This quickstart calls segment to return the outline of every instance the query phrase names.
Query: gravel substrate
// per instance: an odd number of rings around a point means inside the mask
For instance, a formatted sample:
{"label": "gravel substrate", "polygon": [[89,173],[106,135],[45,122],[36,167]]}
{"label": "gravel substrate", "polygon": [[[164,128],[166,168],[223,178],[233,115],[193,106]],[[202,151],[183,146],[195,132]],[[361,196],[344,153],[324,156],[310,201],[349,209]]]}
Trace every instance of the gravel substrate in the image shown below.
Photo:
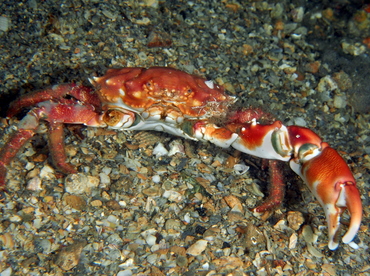
{"label": "gravel substrate", "polygon": [[[16,129],[19,118],[5,119],[9,103],[20,95],[58,83],[77,82],[88,85],[88,77],[103,75],[107,68],[131,67],[170,66],[214,80],[240,99],[240,105],[260,107],[288,125],[294,124],[311,128],[342,155],[354,173],[363,200],[364,214],[363,222],[355,241],[360,247],[356,250],[342,243],[335,252],[327,249],[327,228],[323,210],[304,184],[288,167],[284,167],[287,185],[287,193],[283,205],[273,211],[256,218],[250,210],[263,200],[268,182],[268,175],[260,160],[230,149],[223,150],[213,145],[186,140],[163,133],[118,131],[88,128],[67,128],[65,140],[69,160],[78,170],[78,174],[63,175],[51,164],[45,123],[41,125],[36,136],[9,166],[7,192],[2,194],[0,205],[0,275],[335,275],[370,275],[369,251],[370,89],[368,83],[370,71],[370,8],[357,1],[344,4],[340,1],[168,1],[149,0],[137,1],[7,1],[0,2],[0,148]],[[350,218],[346,212],[343,216],[344,223]]]}

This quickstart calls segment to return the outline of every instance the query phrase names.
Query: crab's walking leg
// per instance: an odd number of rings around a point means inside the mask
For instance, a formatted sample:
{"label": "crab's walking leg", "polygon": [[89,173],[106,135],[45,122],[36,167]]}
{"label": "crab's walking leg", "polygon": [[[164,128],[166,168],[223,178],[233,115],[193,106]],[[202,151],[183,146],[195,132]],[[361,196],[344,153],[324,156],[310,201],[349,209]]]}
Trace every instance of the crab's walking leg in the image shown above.
{"label": "crab's walking leg", "polygon": [[268,190],[269,194],[262,204],[254,208],[253,210],[258,213],[264,212],[272,209],[277,206],[279,206],[282,202],[284,197],[286,184],[285,183],[283,177],[282,169],[280,165],[281,161],[269,159],[268,162],[270,177],[269,188]]}
{"label": "crab's walking leg", "polygon": [[69,173],[75,173],[77,172],[74,167],[70,164],[66,162],[67,157],[66,156],[64,144],[64,124],[62,123],[50,123],[49,130],[49,146],[51,149],[52,159],[56,167],[57,167],[63,172],[68,174]]}
{"label": "crab's walking leg", "polygon": [[100,108],[100,101],[97,95],[91,88],[79,85],[73,84],[62,84],[58,85],[55,85],[51,88],[26,94],[11,103],[7,113],[7,115],[9,118],[19,113],[23,108],[28,107],[33,107],[42,102],[47,102],[55,99],[57,101],[62,99],[66,96],[69,95],[82,102],[93,106],[96,108]]}
{"label": "crab's walking leg", "polygon": [[27,114],[20,122],[18,126],[18,130],[5,145],[0,152],[0,189],[5,189],[5,180],[7,171],[6,166],[10,165],[10,164],[13,159],[28,140],[33,137],[34,134],[39,122],[37,117],[32,113]]}
{"label": "crab's walking leg", "polygon": [[34,130],[32,129],[22,129],[17,132],[7,143],[5,147],[0,151],[0,190],[5,188],[5,180],[7,171],[6,166],[8,166],[17,154],[19,150],[34,134]]}
{"label": "crab's walking leg", "polygon": [[95,111],[95,107],[89,104],[83,105],[79,105],[75,103],[71,104],[65,104],[52,102],[43,102],[38,104],[38,107],[30,111],[21,121],[18,126],[18,130],[13,136],[8,143],[5,144],[0,153],[0,186],[5,187],[6,168],[10,163],[20,149],[35,133],[41,119],[49,121],[50,140],[49,140],[53,161],[63,172],[70,173],[76,172],[72,165],[66,163],[66,156],[64,148],[63,133],[63,124],[67,123],[74,124],[83,124],[89,126],[106,126],[104,122],[102,122],[100,114]]}

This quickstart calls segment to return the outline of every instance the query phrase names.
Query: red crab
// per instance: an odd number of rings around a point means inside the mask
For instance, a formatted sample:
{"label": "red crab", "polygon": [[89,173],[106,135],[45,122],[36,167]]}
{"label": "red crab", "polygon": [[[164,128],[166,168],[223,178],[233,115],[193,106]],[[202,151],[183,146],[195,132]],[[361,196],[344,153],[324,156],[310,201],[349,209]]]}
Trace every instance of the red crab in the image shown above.
{"label": "red crab", "polygon": [[362,216],[362,204],[355,180],[347,165],[340,155],[311,130],[297,126],[284,126],[280,121],[264,124],[257,122],[266,115],[259,110],[243,109],[236,111],[231,107],[237,99],[226,94],[221,86],[197,76],[191,75],[176,69],[160,67],[136,68],[110,69],[104,76],[91,79],[94,88],[73,84],[56,85],[51,88],[25,95],[12,103],[8,113],[10,118],[26,107],[32,108],[18,125],[18,130],[0,151],[0,186],[5,187],[7,167],[20,149],[34,134],[41,119],[49,123],[50,148],[55,165],[65,173],[76,173],[75,167],[66,162],[64,147],[63,132],[64,124],[83,124],[87,126],[129,130],[152,130],[161,131],[194,140],[208,141],[225,148],[232,147],[242,152],[262,158],[269,159],[272,184],[270,195],[264,203],[254,210],[260,213],[281,203],[284,191],[284,184],[276,160],[287,161],[295,172],[301,176],[323,207],[327,218],[329,238],[329,248],[333,250],[338,247],[337,234],[340,224],[340,216],[347,207],[351,215],[350,227],[342,240],[355,246],[352,241],[358,231]]}

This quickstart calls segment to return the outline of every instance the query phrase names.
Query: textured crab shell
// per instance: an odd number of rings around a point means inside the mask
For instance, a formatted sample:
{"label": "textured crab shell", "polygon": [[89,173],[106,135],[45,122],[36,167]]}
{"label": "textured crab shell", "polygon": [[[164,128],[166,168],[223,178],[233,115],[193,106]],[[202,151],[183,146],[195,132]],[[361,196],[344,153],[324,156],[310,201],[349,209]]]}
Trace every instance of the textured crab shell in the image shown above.
{"label": "textured crab shell", "polygon": [[160,67],[153,67],[148,69],[140,68],[111,69],[102,77],[94,78],[92,81],[96,87],[103,104],[103,109],[124,107],[128,108],[132,111],[140,113],[145,111],[151,114],[150,110],[156,113],[161,109],[165,115],[172,111],[188,118],[208,118],[224,112],[229,105],[235,102],[234,97],[227,95],[224,91],[223,87],[219,86],[200,77],[188,74],[177,69]]}

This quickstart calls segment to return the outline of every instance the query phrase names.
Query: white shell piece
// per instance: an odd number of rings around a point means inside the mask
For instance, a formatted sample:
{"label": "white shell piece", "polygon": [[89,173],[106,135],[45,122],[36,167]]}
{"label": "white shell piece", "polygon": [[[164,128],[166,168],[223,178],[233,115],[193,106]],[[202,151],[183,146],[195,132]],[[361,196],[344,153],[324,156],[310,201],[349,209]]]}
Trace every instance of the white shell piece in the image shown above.
{"label": "white shell piece", "polygon": [[161,180],[161,179],[160,175],[153,175],[152,177],[152,181],[155,183],[159,183]]}
{"label": "white shell piece", "polygon": [[164,146],[162,143],[158,143],[156,147],[153,149],[153,153],[157,158],[161,156],[165,156],[168,155],[168,151]]}
{"label": "white shell piece", "polygon": [[180,140],[175,140],[170,143],[170,149],[168,155],[171,156],[175,155],[177,153],[185,154],[185,150],[184,146]]}
{"label": "white shell piece", "polygon": [[205,82],[205,83],[207,86],[208,87],[211,89],[214,89],[214,82],[212,80],[208,80],[206,81]]}
{"label": "white shell piece", "polygon": [[0,275],[3,276],[11,276],[12,274],[12,268],[10,267],[6,268],[5,270],[1,271],[1,274]]}
{"label": "white shell piece", "polygon": [[242,175],[246,173],[249,169],[250,167],[243,164],[235,164],[234,167],[234,172],[238,175]]}
{"label": "white shell piece", "polygon": [[170,201],[175,202],[179,202],[183,201],[183,197],[182,194],[176,191],[170,190],[166,191],[165,191],[162,196],[166,198]]}
{"label": "white shell piece", "polygon": [[34,177],[27,182],[27,190],[34,191],[41,191],[42,189],[42,185],[41,187],[42,182],[40,178],[36,176],[37,177]]}
{"label": "white shell piece", "polygon": [[310,255],[316,256],[314,257],[321,258],[325,256],[326,255],[324,255],[315,248],[312,244],[313,243],[309,243],[307,244],[307,248],[309,252],[310,253],[312,254]]}
{"label": "white shell piece", "polygon": [[290,236],[289,241],[289,249],[294,249],[296,247],[298,240],[298,238],[296,233],[294,233]]}
{"label": "white shell piece", "polygon": [[193,256],[197,256],[201,254],[206,249],[208,242],[207,240],[202,239],[200,240],[199,240],[193,244],[187,249],[186,254],[192,255]]}

